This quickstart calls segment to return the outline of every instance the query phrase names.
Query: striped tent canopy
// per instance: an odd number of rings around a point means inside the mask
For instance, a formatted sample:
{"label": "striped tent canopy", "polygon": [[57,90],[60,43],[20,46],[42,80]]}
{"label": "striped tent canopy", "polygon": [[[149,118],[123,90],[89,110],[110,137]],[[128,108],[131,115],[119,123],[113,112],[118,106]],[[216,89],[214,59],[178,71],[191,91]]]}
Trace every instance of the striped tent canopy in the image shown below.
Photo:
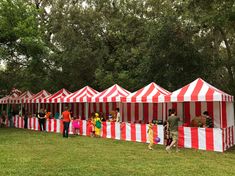
{"label": "striped tent canopy", "polygon": [[13,103],[14,99],[15,99],[20,96],[19,95],[18,93],[12,93],[12,94],[2,98],[1,100],[0,98],[0,103],[2,104]]}
{"label": "striped tent canopy", "polygon": [[166,102],[181,102],[200,101],[224,101],[233,102],[233,96],[230,95],[216,88],[203,80],[204,79],[199,78],[197,79],[191,83],[173,92],[169,95],[166,96],[165,99]]}
{"label": "striped tent canopy", "polygon": [[61,98],[62,98],[71,94],[72,93],[67,90],[63,88],[63,89],[60,90],[55,93],[54,94],[47,97],[42,100],[42,103],[56,103],[61,102]]}
{"label": "striped tent canopy", "polygon": [[116,84],[114,85],[100,93],[99,93],[92,97],[91,102],[121,102],[121,97],[125,97],[129,95],[130,93],[130,92]]}
{"label": "striped tent canopy", "polygon": [[26,100],[32,98],[34,94],[29,91],[25,91],[25,92],[20,95],[20,96],[15,98],[14,100],[13,98],[13,103],[19,104],[20,103],[26,103]]}
{"label": "striped tent canopy", "polygon": [[31,99],[27,99],[26,102],[27,103],[43,103],[43,99],[46,97],[50,96],[51,94],[45,90],[43,90],[34,95]]}
{"label": "striped tent canopy", "polygon": [[91,97],[98,93],[100,93],[88,86],[86,86],[81,89],[69,95],[62,98],[61,97],[61,101],[65,103],[80,102],[89,102],[91,101]]}
{"label": "striped tent canopy", "polygon": [[151,103],[159,103],[164,102],[164,96],[170,94],[170,92],[157,85],[157,84],[153,82],[151,83],[143,88],[142,88],[135,92],[127,96],[122,98],[122,102],[135,103],[146,103],[144,102]]}

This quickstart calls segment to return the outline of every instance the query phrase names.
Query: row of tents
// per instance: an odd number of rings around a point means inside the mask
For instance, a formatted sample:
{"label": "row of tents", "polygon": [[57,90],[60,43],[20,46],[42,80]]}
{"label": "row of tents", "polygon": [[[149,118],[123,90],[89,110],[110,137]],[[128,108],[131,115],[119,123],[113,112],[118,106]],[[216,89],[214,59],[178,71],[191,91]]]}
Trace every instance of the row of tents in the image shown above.
{"label": "row of tents", "polygon": [[[121,104],[125,104],[122,109],[122,116],[127,116],[126,120],[134,118],[138,115],[150,116],[150,114],[154,117],[155,110],[165,118],[167,118],[167,109],[174,106],[180,115],[184,116],[195,116],[200,114],[202,110],[208,110],[212,111],[211,114],[215,120],[215,126],[225,128],[228,126],[234,125],[234,117],[233,96],[230,95],[218,89],[206,82],[203,79],[199,78],[189,84],[173,92],[169,92],[155,83],[152,83],[132,93],[116,84],[101,92],[99,92],[88,86],[84,87],[76,92],[72,93],[65,89],[62,89],[52,95],[44,89],[36,94],[34,94],[29,91],[20,94],[16,92],[0,99],[0,104],[32,104],[53,103],[57,104],[68,103],[85,103],[85,115],[86,117],[91,110],[88,109],[88,103],[115,103],[115,107],[121,107]],[[143,104],[143,106],[139,106],[138,103]],[[192,115],[192,111],[196,112]]]}

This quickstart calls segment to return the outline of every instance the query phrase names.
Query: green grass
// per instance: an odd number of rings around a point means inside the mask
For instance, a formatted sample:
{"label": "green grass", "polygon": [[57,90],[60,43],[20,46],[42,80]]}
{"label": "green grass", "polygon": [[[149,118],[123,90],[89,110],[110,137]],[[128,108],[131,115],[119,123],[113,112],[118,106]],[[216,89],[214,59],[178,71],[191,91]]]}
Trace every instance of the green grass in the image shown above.
{"label": "green grass", "polygon": [[0,175],[35,175],[39,176],[46,175],[59,175],[63,176],[68,175],[99,175],[103,176],[116,175],[138,175],[142,176],[147,175],[167,175],[171,176],[182,175],[235,175],[235,147],[224,153],[209,152],[190,149],[183,149],[178,153],[173,152],[170,154],[166,153],[164,147],[160,145],[155,145],[153,151],[147,150],[147,144],[114,140],[110,139],[96,138],[81,136],[72,137],[67,139],[63,138],[60,134],[50,133],[44,133],[33,131],[20,129],[0,128]]}

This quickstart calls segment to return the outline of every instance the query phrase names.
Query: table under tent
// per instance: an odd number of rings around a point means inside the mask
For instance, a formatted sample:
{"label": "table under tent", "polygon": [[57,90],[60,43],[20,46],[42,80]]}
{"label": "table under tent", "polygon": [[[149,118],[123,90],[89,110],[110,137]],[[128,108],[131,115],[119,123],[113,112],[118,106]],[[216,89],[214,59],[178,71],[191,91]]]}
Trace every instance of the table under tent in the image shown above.
{"label": "table under tent", "polygon": [[[179,146],[189,148],[193,148],[205,150],[219,151],[222,152],[226,150],[230,147],[234,145],[234,112],[233,97],[209,84],[200,78],[199,78],[191,83],[173,92],[165,97],[165,101],[173,103],[177,113],[177,116],[183,117],[185,126],[179,128]],[[209,115],[212,119],[214,128],[210,128],[190,127],[192,120],[196,117],[202,115],[204,111],[208,111]],[[166,109],[171,108],[167,103]]]}

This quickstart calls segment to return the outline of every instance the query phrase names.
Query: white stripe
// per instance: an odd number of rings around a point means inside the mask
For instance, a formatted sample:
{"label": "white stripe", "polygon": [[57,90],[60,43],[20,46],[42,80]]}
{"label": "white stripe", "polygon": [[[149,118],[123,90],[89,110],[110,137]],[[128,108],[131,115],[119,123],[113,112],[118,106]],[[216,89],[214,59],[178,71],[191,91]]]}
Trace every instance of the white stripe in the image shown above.
{"label": "white stripe", "polygon": [[131,141],[131,128],[130,123],[126,123],[126,141]]}
{"label": "white stripe", "polygon": [[[82,135],[86,135],[84,136],[88,135],[86,134],[87,122],[87,121],[83,120],[82,122],[83,126],[82,125],[83,132],[82,130]],[[88,128],[89,130],[89,127]]]}
{"label": "white stripe", "polygon": [[120,127],[121,129],[120,124],[119,122],[115,122],[115,139],[116,139],[120,140],[121,138],[120,139],[121,133]]}
{"label": "white stripe", "polygon": [[106,138],[111,138],[111,123],[110,122],[106,122],[107,126],[107,133],[105,134],[107,134]]}
{"label": "white stripe", "polygon": [[164,143],[164,129],[163,125],[157,125],[158,135],[159,139],[160,137],[160,141],[161,142],[157,143],[163,145]]}
{"label": "white stripe", "polygon": [[150,122],[151,121],[153,120],[153,103],[149,103],[148,110],[149,118],[148,116]]}
{"label": "white stripe", "polygon": [[55,120],[53,119],[51,119],[51,132],[54,132],[54,124]]}
{"label": "white stripe", "polygon": [[203,83],[203,85],[201,89],[198,94],[198,101],[205,101],[206,99],[206,94],[209,88],[207,85],[208,84]]}
{"label": "white stripe", "polygon": [[214,151],[223,152],[223,142],[221,141],[223,141],[222,137],[223,139],[222,134],[222,130],[218,128],[213,128],[213,137],[214,147]]}
{"label": "white stripe", "polygon": [[198,145],[199,149],[206,150],[206,135],[205,128],[198,128]]}
{"label": "white stripe", "polygon": [[197,80],[193,82],[189,85],[189,86],[187,90],[183,96],[184,96],[184,101],[191,101],[191,97],[192,93],[195,89],[196,83],[197,85]]}
{"label": "white stripe", "polygon": [[57,124],[57,128],[56,132],[59,133],[60,133],[60,120],[57,119],[56,122]]}
{"label": "white stripe", "polygon": [[191,128],[189,127],[185,127],[183,128],[184,130],[184,147],[187,148],[192,148],[191,143],[192,139],[191,132]]}
{"label": "white stripe", "polygon": [[136,140],[137,142],[141,142],[141,124],[135,124],[136,130]]}
{"label": "white stripe", "polygon": [[213,109],[214,123],[214,127],[219,128],[221,127],[220,118],[220,114],[221,116],[220,111],[220,102],[213,102]]}

